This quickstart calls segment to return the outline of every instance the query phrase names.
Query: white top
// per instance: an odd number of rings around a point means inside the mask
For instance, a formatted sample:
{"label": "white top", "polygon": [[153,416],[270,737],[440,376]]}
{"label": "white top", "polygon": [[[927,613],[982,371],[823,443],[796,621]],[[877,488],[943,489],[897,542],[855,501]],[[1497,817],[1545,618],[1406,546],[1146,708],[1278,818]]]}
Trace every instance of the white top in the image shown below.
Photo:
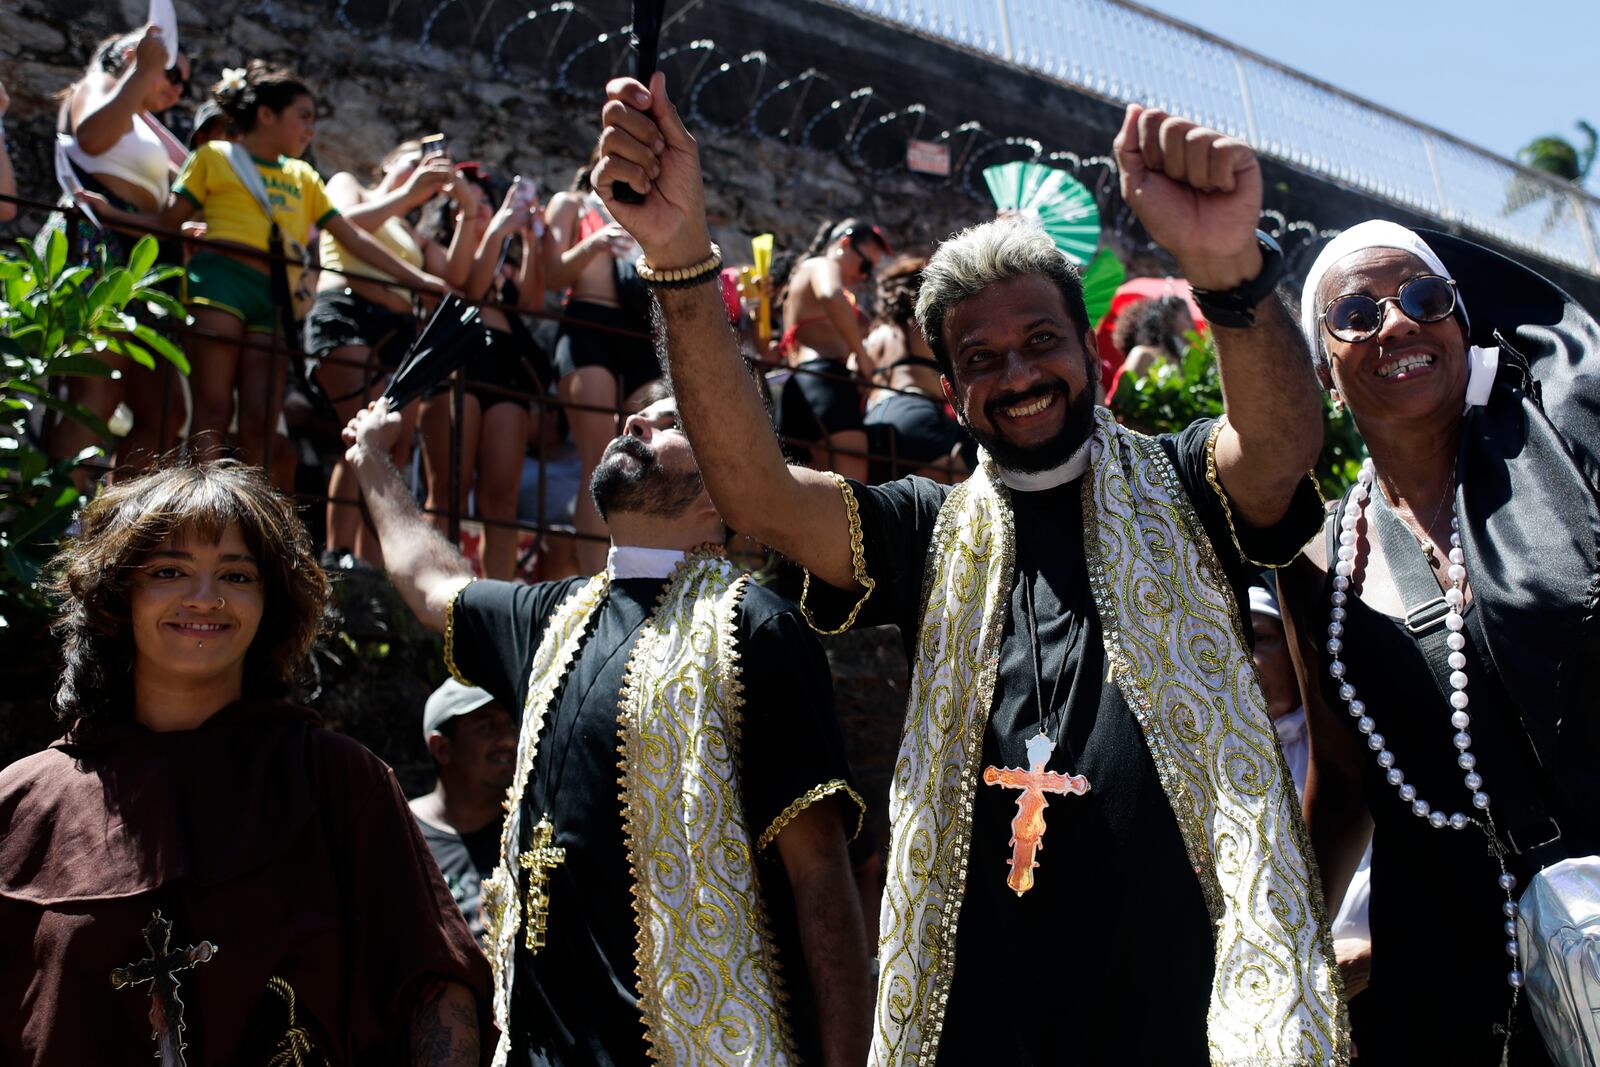
{"label": "white top", "polygon": [[66,146],[67,157],[85,172],[97,176],[107,176],[127,182],[146,191],[160,208],[165,206],[169,195],[171,175],[169,154],[165,145],[144,115],[135,114],[131,129],[103,154],[92,156],[84,152],[74,136]]}
{"label": "white top", "polygon": [[[1331,921],[1332,935],[1335,940],[1352,939],[1371,940],[1369,919],[1371,844],[1369,840],[1362,858],[1349,883],[1338,914]],[[1305,710],[1303,706],[1279,718],[1273,723],[1298,793],[1303,793],[1308,770],[1310,753]]]}

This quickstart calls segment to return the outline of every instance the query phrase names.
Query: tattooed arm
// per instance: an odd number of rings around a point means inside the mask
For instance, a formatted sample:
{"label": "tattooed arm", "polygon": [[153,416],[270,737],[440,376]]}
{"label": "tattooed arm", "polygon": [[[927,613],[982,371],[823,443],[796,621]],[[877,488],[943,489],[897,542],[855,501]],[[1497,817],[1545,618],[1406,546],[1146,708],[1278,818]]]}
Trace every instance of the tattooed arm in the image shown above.
{"label": "tattooed arm", "polygon": [[410,1037],[410,1062],[413,1067],[476,1067],[481,1059],[477,1004],[472,994],[464,984],[431,978],[424,983],[412,1013]]}

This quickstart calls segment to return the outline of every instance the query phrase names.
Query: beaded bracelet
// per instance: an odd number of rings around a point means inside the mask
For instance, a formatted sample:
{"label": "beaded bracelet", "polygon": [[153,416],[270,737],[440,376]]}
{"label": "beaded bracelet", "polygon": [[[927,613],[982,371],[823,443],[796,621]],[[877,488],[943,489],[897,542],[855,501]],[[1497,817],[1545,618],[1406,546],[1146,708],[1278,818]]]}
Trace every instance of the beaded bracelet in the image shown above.
{"label": "beaded bracelet", "polygon": [[705,259],[689,267],[662,270],[651,267],[643,255],[638,257],[635,266],[639,278],[648,285],[666,288],[684,288],[700,284],[716,276],[722,264],[722,254],[719,246],[712,242],[710,246],[710,255]]}

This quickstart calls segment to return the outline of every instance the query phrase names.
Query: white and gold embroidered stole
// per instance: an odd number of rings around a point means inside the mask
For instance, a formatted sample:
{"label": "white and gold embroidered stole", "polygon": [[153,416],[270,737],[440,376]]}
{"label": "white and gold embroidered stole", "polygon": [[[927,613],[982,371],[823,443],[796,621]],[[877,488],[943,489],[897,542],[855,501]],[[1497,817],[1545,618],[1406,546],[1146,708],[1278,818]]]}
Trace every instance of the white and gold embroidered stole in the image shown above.
{"label": "white and gold embroidered stole", "polygon": [[[1289,776],[1275,741],[1232,595],[1210,543],[1159,442],[1124,430],[1102,408],[1091,444],[1090,475],[1083,480],[1085,543],[1109,664],[1144,733],[1215,925],[1216,965],[1208,1014],[1209,1055],[1213,1065],[1317,1065],[1348,1062],[1348,1029],[1316,871]],[[975,792],[1013,576],[1015,539],[1008,494],[986,457],[981,469],[949,495],[939,515],[930,545],[906,726],[891,792],[891,851],[880,929],[880,978],[871,1063],[876,1067],[929,1064],[936,1056],[954,967],[957,918],[965,890]]]}
{"label": "white and gold embroidered stole", "polygon": [[574,591],[556,609],[535,652],[519,730],[514,778],[507,794],[499,863],[491,877],[482,883],[480,892],[490,961],[494,979],[493,1011],[499,1035],[492,1062],[493,1067],[504,1067],[510,1052],[511,1034],[509,1014],[514,968],[516,940],[522,925],[521,904],[517,890],[517,850],[520,839],[522,803],[534,765],[541,729],[551,704],[578,651],[590,619],[604,600],[610,585],[609,572],[602,572]]}
{"label": "white and gold embroidered stole", "polygon": [[[621,801],[636,906],[640,1000],[650,1054],[659,1062],[686,1066],[786,1064],[794,1060],[781,984],[756,875],[752,838],[744,814],[737,775],[742,692],[737,636],[738,611],[747,579],[720,556],[692,555],[680,565],[629,656],[620,698]],[[522,925],[516,862],[524,797],[535,761],[540,730],[592,617],[609,592],[609,574],[601,573],[573,593],[555,610],[533,659],[497,869],[481,889],[494,976],[494,1014],[500,1033],[492,1064],[503,1067],[510,1052],[509,1012],[517,941]]]}
{"label": "white and gold embroidered stole", "polygon": [[738,773],[743,696],[737,640],[738,610],[748,579],[723,558],[692,557],[682,565],[642,632],[630,657],[621,694],[622,799],[639,937],[637,958],[641,1006],[651,1057],[662,1063],[682,1065],[783,1065],[793,1062],[793,1046],[783,1005],[784,996],[757,880],[751,834],[742,807]]}

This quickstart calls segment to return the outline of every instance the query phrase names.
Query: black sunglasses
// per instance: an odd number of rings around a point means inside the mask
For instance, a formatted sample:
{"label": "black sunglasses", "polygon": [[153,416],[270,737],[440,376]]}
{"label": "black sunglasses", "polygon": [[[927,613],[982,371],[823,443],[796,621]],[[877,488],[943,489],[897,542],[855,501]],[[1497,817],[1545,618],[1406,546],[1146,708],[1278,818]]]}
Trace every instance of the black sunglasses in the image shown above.
{"label": "black sunglasses", "polygon": [[166,78],[171,84],[184,88],[188,86],[190,79],[182,73],[181,69],[177,64],[166,69],[164,73]]}
{"label": "black sunglasses", "polygon": [[1354,293],[1337,296],[1327,304],[1322,314],[1322,321],[1331,336],[1348,343],[1364,342],[1375,336],[1382,327],[1387,303],[1396,303],[1404,314],[1418,324],[1434,323],[1447,319],[1457,308],[1456,281],[1431,274],[1423,274],[1412,278],[1401,285],[1394,296],[1376,298],[1363,294]]}

